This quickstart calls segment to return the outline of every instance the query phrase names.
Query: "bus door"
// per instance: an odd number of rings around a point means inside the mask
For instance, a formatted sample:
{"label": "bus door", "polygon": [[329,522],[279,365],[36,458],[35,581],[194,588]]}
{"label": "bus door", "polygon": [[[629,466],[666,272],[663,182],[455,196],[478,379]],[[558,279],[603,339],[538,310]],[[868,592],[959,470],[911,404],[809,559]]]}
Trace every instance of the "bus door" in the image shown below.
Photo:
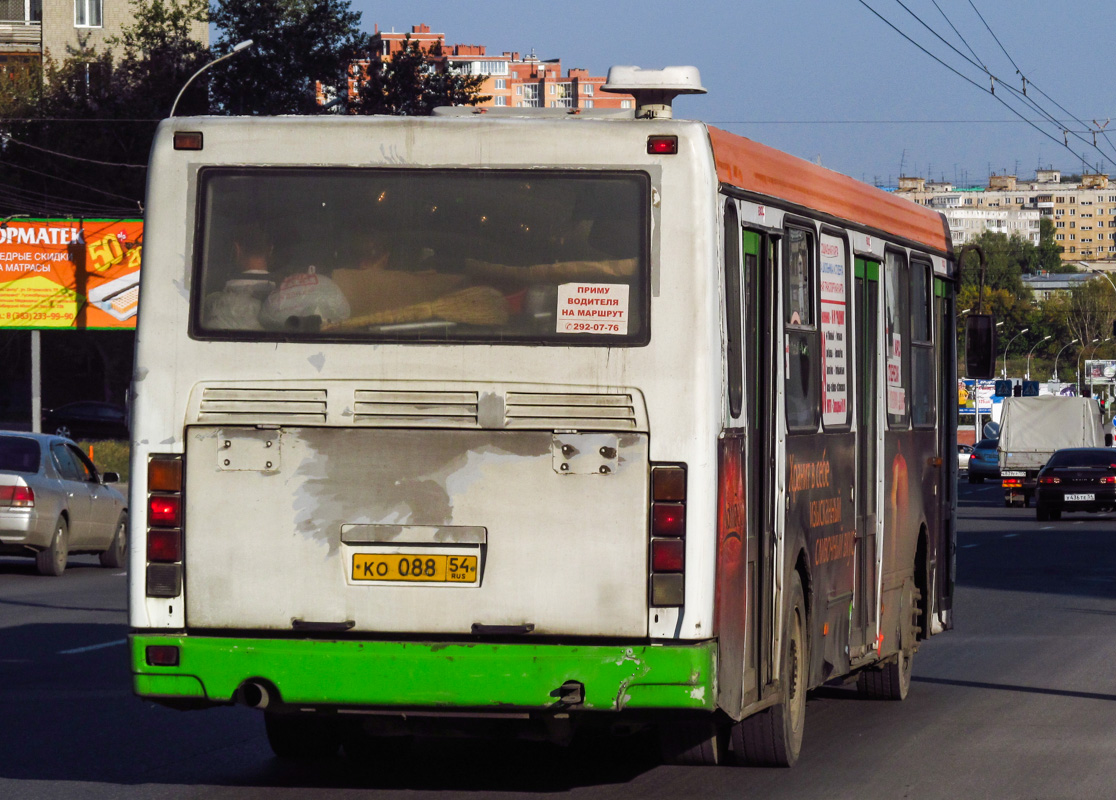
{"label": "bus door", "polygon": [[854,660],[868,651],[876,624],[876,552],[878,461],[878,364],[877,351],[878,337],[879,263],[858,258],[855,262],[855,289],[854,316],[857,356],[854,360],[857,423],[855,568],[856,572],[854,611],[850,634],[850,657]]}
{"label": "bus door", "polygon": [[759,697],[763,696],[765,687],[771,684],[774,635],[774,567],[775,561],[774,512],[774,437],[776,426],[772,423],[775,408],[773,393],[778,380],[775,372],[773,320],[777,319],[773,298],[772,279],[777,240],[767,234],[745,231],[743,236],[745,313],[745,357],[746,415],[748,434],[747,470],[748,518],[748,565],[750,573],[755,576],[752,598],[755,610],[755,633],[749,645],[755,651]]}
{"label": "bus door", "polygon": [[[931,600],[937,600],[934,611],[943,629],[950,629],[955,559],[955,511],[957,499],[957,467],[954,455],[957,438],[957,393],[954,387],[954,377],[957,373],[955,351],[952,343],[957,342],[955,303],[948,286],[942,280],[934,279],[935,299],[938,321],[937,340],[939,356],[938,368],[939,372],[938,387],[940,451],[943,459],[939,496],[941,505],[939,512],[941,538],[937,545],[931,544],[931,557],[935,559],[936,571],[931,577],[934,588]],[[928,619],[924,636],[936,631],[935,619]]]}

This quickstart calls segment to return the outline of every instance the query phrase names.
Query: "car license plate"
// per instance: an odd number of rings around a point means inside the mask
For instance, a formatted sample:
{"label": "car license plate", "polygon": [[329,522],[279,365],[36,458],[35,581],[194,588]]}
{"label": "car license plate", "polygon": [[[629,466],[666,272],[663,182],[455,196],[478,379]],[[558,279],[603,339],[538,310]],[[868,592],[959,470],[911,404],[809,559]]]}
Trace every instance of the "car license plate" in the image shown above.
{"label": "car license plate", "polygon": [[1095,501],[1095,495],[1093,494],[1077,493],[1079,494],[1066,494],[1064,498],[1067,502]]}
{"label": "car license plate", "polygon": [[352,581],[412,582],[427,583],[475,583],[477,579],[478,555],[414,553],[355,553],[352,559]]}

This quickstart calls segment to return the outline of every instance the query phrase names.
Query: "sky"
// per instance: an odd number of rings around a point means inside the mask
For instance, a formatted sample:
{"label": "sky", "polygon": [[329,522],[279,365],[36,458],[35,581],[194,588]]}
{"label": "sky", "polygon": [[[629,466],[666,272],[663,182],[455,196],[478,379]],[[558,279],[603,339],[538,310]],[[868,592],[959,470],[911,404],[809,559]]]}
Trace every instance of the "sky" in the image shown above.
{"label": "sky", "polygon": [[[901,174],[976,186],[985,184],[990,173],[1032,178],[1036,167],[1116,173],[1116,82],[1112,74],[1116,5],[1112,0],[767,0],[688,0],[681,2],[487,0],[483,3],[422,0],[351,0],[366,29],[406,31],[421,23],[446,36],[446,44],[484,44],[490,53],[517,51],[604,75],[614,63],[653,68],[675,65],[697,65],[708,94],[676,100],[675,116],[701,120],[876,185],[894,185]],[[964,76],[951,72],[875,15],[869,7]],[[1027,97],[1040,107],[1032,108],[1010,90],[1022,88],[1027,78]],[[1009,101],[1024,119],[1004,106],[998,98]],[[1101,129],[1112,116],[1111,131]]]}

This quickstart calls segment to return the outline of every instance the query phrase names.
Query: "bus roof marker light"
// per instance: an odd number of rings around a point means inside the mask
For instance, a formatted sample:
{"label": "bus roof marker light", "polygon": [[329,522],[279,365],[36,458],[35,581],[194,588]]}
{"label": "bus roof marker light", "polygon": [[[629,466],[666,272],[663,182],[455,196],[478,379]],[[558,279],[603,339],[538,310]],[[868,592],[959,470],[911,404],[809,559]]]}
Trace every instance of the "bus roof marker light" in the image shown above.
{"label": "bus roof marker light", "polygon": [[173,146],[175,150],[186,151],[199,151],[203,149],[203,133],[194,131],[175,131],[173,139]]}
{"label": "bus roof marker light", "polygon": [[600,90],[608,92],[631,94],[635,99],[635,118],[640,119],[673,119],[672,103],[675,97],[682,94],[704,94],[707,90],[702,86],[698,68],[693,66],[672,66],[657,70],[646,70],[636,66],[614,66],[609,69],[607,80]]}
{"label": "bus roof marker light", "polygon": [[678,140],[677,136],[671,135],[654,135],[648,137],[647,144],[647,153],[651,155],[673,155],[678,153]]}

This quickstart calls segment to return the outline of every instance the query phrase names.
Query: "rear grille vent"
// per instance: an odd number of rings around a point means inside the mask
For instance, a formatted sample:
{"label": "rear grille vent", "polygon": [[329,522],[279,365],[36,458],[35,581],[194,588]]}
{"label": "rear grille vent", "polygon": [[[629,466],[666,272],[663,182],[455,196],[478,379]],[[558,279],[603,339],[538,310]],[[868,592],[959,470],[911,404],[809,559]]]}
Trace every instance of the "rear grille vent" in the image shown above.
{"label": "rear grille vent", "polygon": [[357,390],[354,394],[353,422],[357,424],[378,427],[407,427],[478,428],[478,397],[476,392],[467,391],[453,392],[373,390]]}
{"label": "rear grille vent", "polygon": [[506,396],[506,428],[525,429],[549,428],[586,430],[599,429],[615,430],[620,429],[636,429],[637,422],[633,399],[630,394],[553,394],[508,392]]}
{"label": "rear grille vent", "polygon": [[204,388],[199,411],[199,423],[242,423],[252,425],[263,423],[292,424],[296,423],[315,424],[324,424],[327,416],[327,392],[323,389],[306,389]]}

